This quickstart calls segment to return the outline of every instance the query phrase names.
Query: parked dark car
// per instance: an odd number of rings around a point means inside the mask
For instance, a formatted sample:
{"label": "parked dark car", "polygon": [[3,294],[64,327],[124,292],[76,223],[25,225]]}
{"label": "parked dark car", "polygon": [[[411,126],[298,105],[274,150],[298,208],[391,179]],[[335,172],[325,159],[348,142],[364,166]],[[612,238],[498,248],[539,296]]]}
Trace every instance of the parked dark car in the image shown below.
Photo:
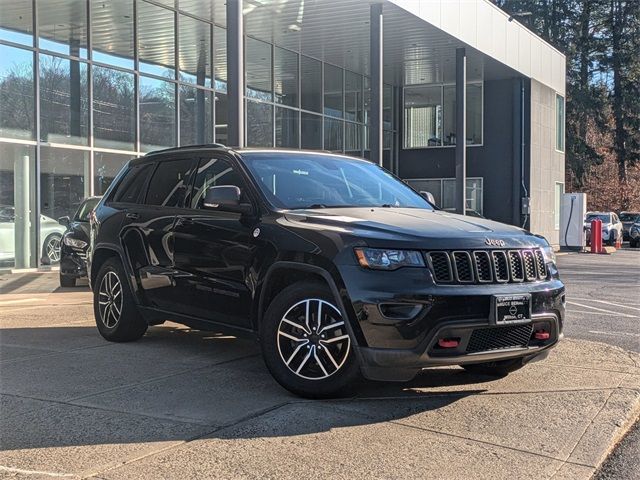
{"label": "parked dark car", "polygon": [[622,223],[623,227],[623,238],[625,241],[630,239],[630,230],[633,224],[640,220],[640,212],[628,212],[624,211],[619,213],[619,218]]}
{"label": "parked dark car", "polygon": [[636,248],[640,247],[640,216],[633,225],[630,227],[630,231],[629,238],[631,248]]}
{"label": "parked dark car", "polygon": [[505,375],[532,360],[544,358],[562,336],[565,288],[559,277],[552,248],[544,238],[507,224],[436,211],[423,197],[385,170],[368,161],[318,152],[230,149],[218,145],[164,150],[127,163],[92,214],[89,268],[97,327],[104,338],[111,341],[133,341],[143,336],[148,327],[170,320],[196,328],[258,337],[267,368],[282,386],[304,397],[334,396],[350,388],[361,374],[368,379],[407,381],[427,366],[460,365],[473,372]]}
{"label": "parked dark car", "polygon": [[86,262],[86,256],[89,245],[89,215],[98,203],[101,197],[96,196],[85,199],[80,205],[72,218],[67,216],[59,218],[59,222],[67,228],[62,238],[60,252],[60,285],[63,287],[75,287],[77,279],[87,275]]}

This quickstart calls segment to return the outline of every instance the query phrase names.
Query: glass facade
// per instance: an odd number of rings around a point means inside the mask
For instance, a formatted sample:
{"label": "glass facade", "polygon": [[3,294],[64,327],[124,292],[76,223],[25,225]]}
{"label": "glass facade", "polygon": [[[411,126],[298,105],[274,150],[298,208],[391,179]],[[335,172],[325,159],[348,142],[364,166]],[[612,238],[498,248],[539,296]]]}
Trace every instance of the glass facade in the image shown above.
{"label": "glass facade", "polygon": [[[64,229],[56,220],[62,216],[71,216],[84,197],[103,194],[127,160],[155,149],[180,145],[227,142],[227,58],[225,17],[214,18],[214,1],[185,0],[66,0],[52,5],[44,0],[15,1],[0,0],[0,267],[34,267],[55,263],[56,258],[46,258],[46,241],[57,241]],[[245,39],[246,107],[246,142],[247,146],[322,149],[368,157],[367,127],[370,92],[368,77],[247,35]],[[385,165],[389,165],[392,143],[392,88],[385,85]]]}

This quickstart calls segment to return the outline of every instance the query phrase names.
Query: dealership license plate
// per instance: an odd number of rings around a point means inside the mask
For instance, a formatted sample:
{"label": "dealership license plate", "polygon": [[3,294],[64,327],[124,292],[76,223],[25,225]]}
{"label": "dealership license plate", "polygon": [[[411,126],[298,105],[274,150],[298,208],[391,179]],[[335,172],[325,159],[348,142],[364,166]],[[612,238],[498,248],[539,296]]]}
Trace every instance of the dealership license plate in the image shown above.
{"label": "dealership license plate", "polygon": [[528,295],[497,295],[493,297],[494,301],[494,309],[495,320],[497,324],[524,322],[529,321],[531,317],[531,297]]}

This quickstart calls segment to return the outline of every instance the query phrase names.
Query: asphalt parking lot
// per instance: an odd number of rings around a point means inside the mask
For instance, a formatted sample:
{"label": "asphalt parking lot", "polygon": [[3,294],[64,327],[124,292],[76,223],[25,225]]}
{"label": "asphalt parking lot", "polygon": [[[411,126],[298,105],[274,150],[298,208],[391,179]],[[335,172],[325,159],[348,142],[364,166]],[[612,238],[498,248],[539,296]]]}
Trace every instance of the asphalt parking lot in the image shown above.
{"label": "asphalt parking lot", "polygon": [[472,375],[456,367],[428,370],[410,384],[362,384],[354,398],[329,401],[304,401],[282,390],[267,373],[255,343],[211,332],[193,331],[171,323],[152,328],[140,342],[114,345],[102,340],[95,328],[88,288],[57,289],[55,274],[0,277],[0,477],[21,478],[321,478],[589,478],[637,416],[640,406],[639,251],[622,251],[610,256],[565,255],[558,258],[568,292],[567,337],[546,361],[535,363],[501,380]]}

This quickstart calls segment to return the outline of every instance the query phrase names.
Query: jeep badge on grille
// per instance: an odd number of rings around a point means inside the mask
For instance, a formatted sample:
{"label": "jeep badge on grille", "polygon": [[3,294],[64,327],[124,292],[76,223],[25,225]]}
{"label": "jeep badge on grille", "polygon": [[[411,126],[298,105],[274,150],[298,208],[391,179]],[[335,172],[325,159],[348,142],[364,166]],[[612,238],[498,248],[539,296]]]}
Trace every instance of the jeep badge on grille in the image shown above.
{"label": "jeep badge on grille", "polygon": [[486,239],[485,237],[485,244],[489,246],[503,247],[506,245],[504,240],[498,239],[492,239],[487,237]]}

